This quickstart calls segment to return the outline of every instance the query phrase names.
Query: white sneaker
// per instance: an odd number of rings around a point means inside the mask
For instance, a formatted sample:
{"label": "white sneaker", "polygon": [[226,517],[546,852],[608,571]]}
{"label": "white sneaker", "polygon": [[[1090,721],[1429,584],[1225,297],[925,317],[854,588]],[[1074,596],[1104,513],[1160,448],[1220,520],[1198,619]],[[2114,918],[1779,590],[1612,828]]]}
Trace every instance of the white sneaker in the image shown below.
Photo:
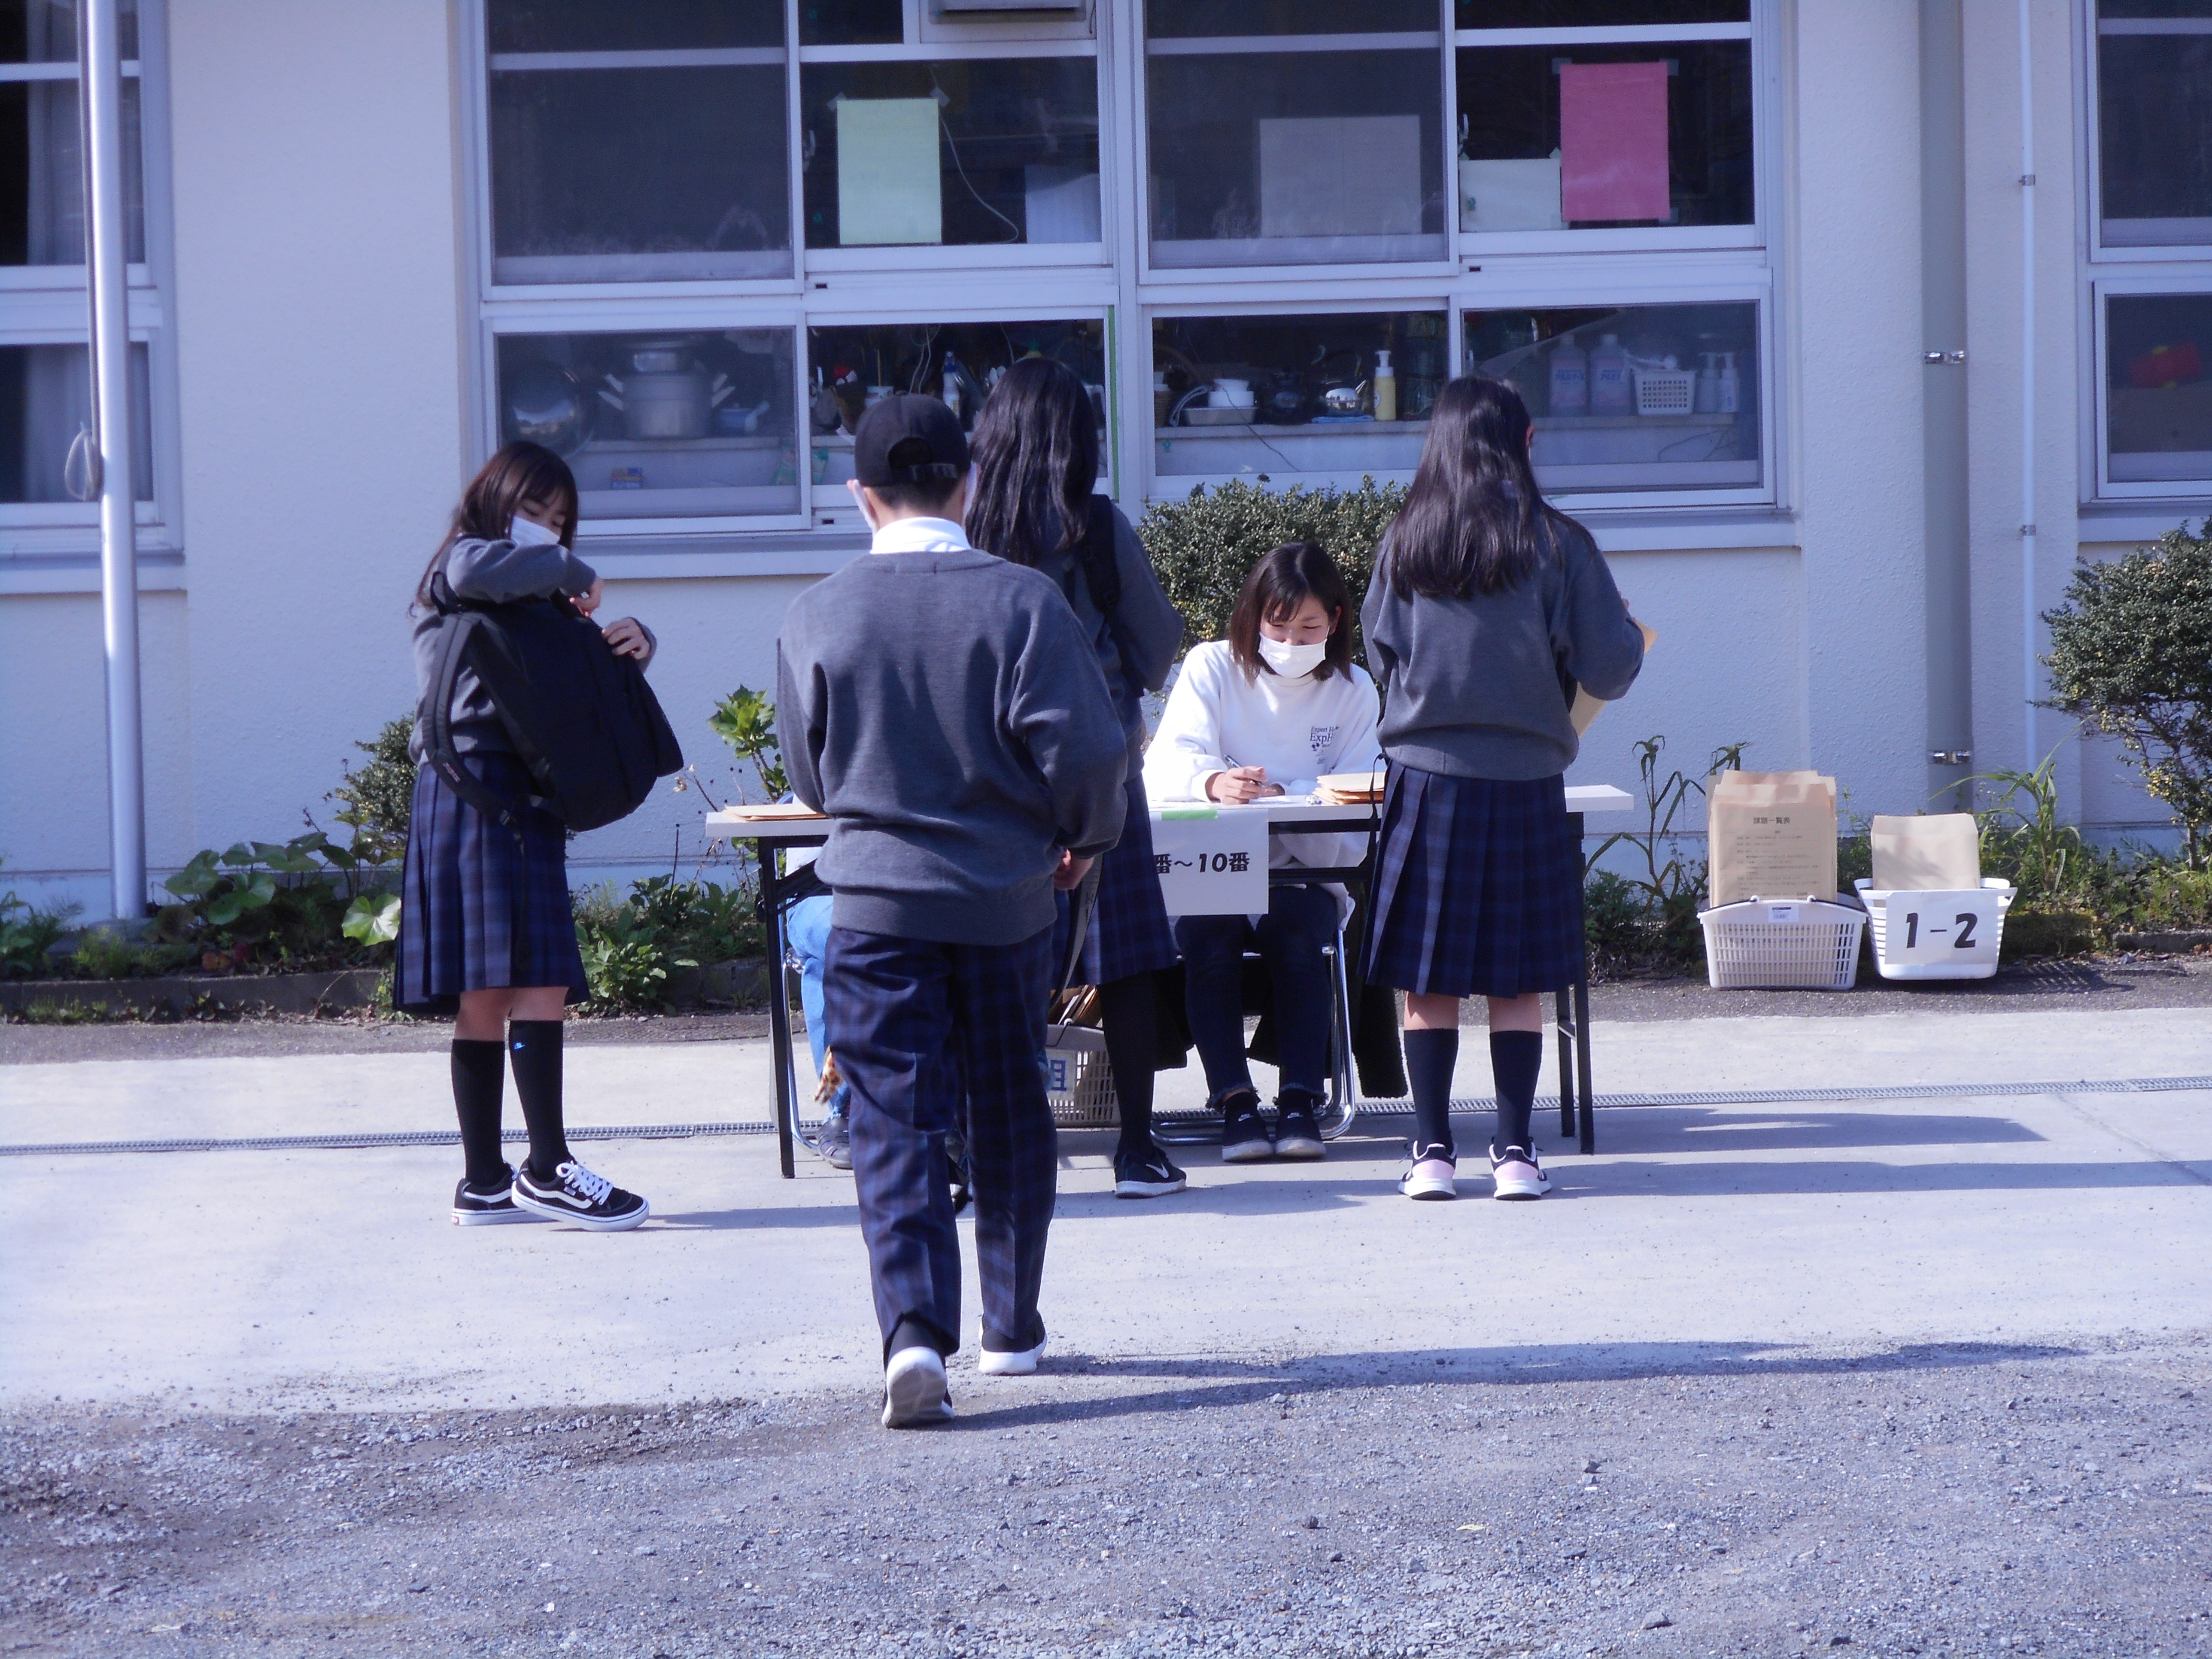
{"label": "white sneaker", "polygon": [[950,1421],[955,1415],[950,1398],[943,1357],[932,1348],[917,1346],[903,1349],[894,1354],[886,1366],[882,1425],[888,1429],[930,1425]]}
{"label": "white sneaker", "polygon": [[981,1329],[979,1325],[979,1373],[988,1376],[1024,1376],[1035,1374],[1047,1346],[1047,1339],[1042,1337],[1033,1347],[1025,1350],[1005,1352],[995,1351],[983,1344]]}
{"label": "white sneaker", "polygon": [[1542,1170],[1533,1149],[1509,1146],[1502,1153],[1493,1146],[1490,1151],[1494,1187],[1493,1197],[1501,1200],[1531,1200],[1540,1199],[1552,1188],[1549,1174]]}
{"label": "white sneaker", "polygon": [[1415,1200],[1449,1200],[1456,1198],[1455,1163],[1442,1146],[1434,1145],[1409,1146],[1407,1168],[1401,1179],[1400,1188],[1402,1194]]}

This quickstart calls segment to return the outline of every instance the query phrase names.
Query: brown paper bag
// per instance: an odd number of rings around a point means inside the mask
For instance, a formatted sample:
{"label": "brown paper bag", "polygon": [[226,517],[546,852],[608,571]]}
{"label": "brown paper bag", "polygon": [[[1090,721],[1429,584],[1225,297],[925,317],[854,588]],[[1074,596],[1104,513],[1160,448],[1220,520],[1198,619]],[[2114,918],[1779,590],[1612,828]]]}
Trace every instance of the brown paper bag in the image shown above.
{"label": "brown paper bag", "polygon": [[[1584,735],[1599,714],[1608,705],[1606,701],[1596,698],[1578,684],[1570,712],[1571,723],[1577,737]],[[1654,629],[1638,621],[1637,624],[1642,632],[1646,656],[1657,636]]]}
{"label": "brown paper bag", "polygon": [[1957,890],[1978,889],[1981,879],[1978,860],[1978,825],[1970,813],[1919,816],[1876,816],[1872,821],[1873,888],[1877,890]]}
{"label": "brown paper bag", "polygon": [[1711,902],[1719,905],[1749,898],[1832,898],[1837,886],[1836,796],[1834,780],[1814,771],[1778,774],[1730,772],[1717,775],[1707,787]]}

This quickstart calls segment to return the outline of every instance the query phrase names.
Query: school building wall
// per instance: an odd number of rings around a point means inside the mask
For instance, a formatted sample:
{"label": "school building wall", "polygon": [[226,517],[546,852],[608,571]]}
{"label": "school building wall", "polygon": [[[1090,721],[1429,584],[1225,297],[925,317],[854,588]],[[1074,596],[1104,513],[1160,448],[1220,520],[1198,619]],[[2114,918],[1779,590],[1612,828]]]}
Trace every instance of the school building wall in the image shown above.
{"label": "school building wall", "polygon": [[[456,18],[446,0],[173,0],[168,12],[183,563],[149,575],[143,605],[149,848],[157,882],[199,848],[295,834],[304,808],[321,817],[351,746],[412,702],[405,601],[474,459]],[[1571,780],[1635,785],[1634,741],[1663,732],[1670,763],[1694,771],[1716,744],[1742,741],[1755,767],[1817,766],[1838,776],[1854,811],[1911,811],[1928,797],[1923,539],[1917,10],[1911,0],[1822,1],[1787,12],[1782,219],[1774,241],[1786,509],[1698,544],[1663,522],[1601,534],[1622,588],[1662,636],[1642,682],[1594,728]],[[1966,0],[1970,439],[1975,769],[2031,761],[2064,736],[2056,716],[2039,721],[2032,755],[2022,716],[2017,42],[2010,0]],[[105,911],[106,811],[99,600],[81,579],[76,592],[0,596],[0,884]],[[2055,604],[2076,551],[2078,374],[2071,18],[2063,0],[2039,0],[2038,456],[2040,602]],[[775,628],[806,577],[659,576],[610,583],[607,615],[638,614],[661,641],[652,679],[716,798],[732,769],[703,718],[735,685],[772,686]],[[699,794],[664,792],[634,818],[575,843],[576,884],[688,864],[700,853]],[[2101,750],[2067,762],[2066,804],[2094,823],[2156,820]]]}

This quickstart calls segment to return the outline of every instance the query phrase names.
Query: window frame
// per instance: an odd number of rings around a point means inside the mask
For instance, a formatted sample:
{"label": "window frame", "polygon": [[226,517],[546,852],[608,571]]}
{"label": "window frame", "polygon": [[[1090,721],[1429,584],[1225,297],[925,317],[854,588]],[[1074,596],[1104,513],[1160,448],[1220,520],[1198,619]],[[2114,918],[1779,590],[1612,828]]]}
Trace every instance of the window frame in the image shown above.
{"label": "window frame", "polygon": [[[2098,15],[2099,0],[2075,0],[2076,27],[2081,45],[2075,97],[2082,138],[2076,149],[2087,157],[2081,196],[2086,206],[2085,245],[2091,265],[2181,264],[2212,260],[2212,217],[2207,217],[2204,240],[2192,243],[2136,245],[2105,243],[2102,190],[2100,41],[2107,32]],[[2163,33],[2212,34],[2212,18],[2203,21],[2203,29],[2179,30],[2112,29],[2113,35]],[[2112,20],[2117,22],[2169,21],[2166,20]]]}
{"label": "window frame", "polygon": [[[139,82],[143,260],[126,266],[126,312],[130,342],[147,348],[149,403],[146,416],[153,495],[134,505],[136,545],[142,560],[173,564],[184,548],[176,342],[167,299],[173,286],[167,0],[138,0],[138,57],[123,64],[124,76]],[[0,503],[0,592],[77,591],[76,571],[97,560],[100,550],[100,505],[95,501]],[[0,346],[88,344],[90,333],[88,282],[85,263],[0,268]],[[77,80],[78,64],[64,63],[0,65],[0,81]]]}
{"label": "window frame", "polygon": [[2086,326],[2092,395],[2083,401],[2094,501],[2133,503],[2155,501],[2201,501],[2212,495],[2212,461],[2198,477],[2117,482],[2111,477],[2110,404],[2112,362],[2108,336],[2109,302],[2114,298],[2149,297],[2203,298],[2212,304],[2212,259],[2201,259],[2191,268],[2104,273],[2092,277],[2085,286],[2089,312]]}

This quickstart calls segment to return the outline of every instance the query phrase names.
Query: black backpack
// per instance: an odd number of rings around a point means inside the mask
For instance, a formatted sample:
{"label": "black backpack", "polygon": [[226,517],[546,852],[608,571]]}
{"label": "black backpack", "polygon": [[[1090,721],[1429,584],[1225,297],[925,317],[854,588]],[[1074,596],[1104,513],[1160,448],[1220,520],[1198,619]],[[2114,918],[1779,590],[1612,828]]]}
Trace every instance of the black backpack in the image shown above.
{"label": "black backpack", "polygon": [[1093,604],[1105,621],[1121,659],[1125,680],[1133,688],[1141,690],[1120,610],[1121,586],[1116,561],[1115,511],[1111,500],[1103,495],[1093,494],[1087,501],[1084,538],[1075,550],[1074,566],[1080,568]]}
{"label": "black backpack", "polygon": [[433,600],[442,623],[419,722],[426,763],[464,802],[495,822],[515,829],[512,806],[467,771],[453,745],[450,708],[461,666],[472,669],[494,701],[508,738],[538,786],[534,799],[574,832],[595,829],[626,817],[645,801],[657,779],[682,769],[681,749],[640,665],[609,647],[599,629],[562,599],[536,599],[493,605],[458,600],[441,574],[433,582]]}

